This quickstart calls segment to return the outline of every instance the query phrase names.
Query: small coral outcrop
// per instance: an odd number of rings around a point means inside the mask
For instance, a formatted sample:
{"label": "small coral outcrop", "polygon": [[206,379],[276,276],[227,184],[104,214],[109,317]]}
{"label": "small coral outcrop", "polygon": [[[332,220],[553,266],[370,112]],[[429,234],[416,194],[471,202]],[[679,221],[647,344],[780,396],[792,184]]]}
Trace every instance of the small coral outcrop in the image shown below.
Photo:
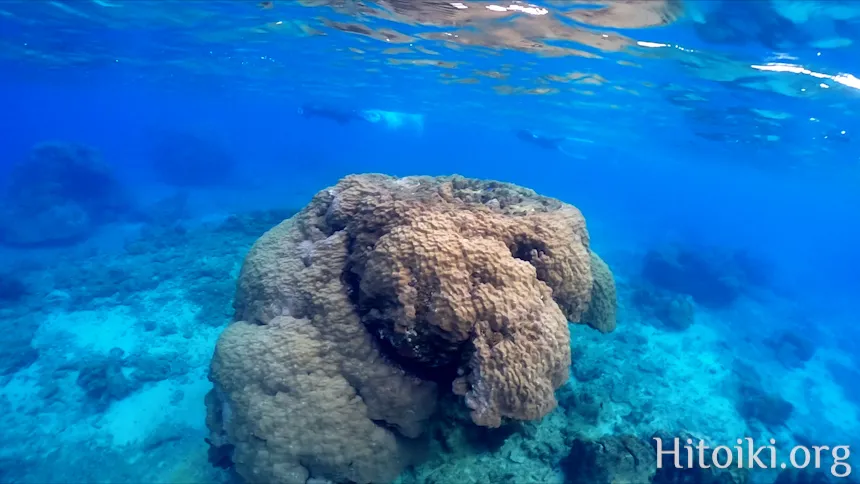
{"label": "small coral outcrop", "polygon": [[411,177],[399,179],[381,175],[348,176],[333,187],[317,194],[308,206],[261,237],[247,257],[238,281],[234,320],[221,335],[210,368],[214,388],[207,398],[211,445],[232,451],[236,472],[249,482],[303,482],[310,477],[361,483],[390,481],[419,456],[420,438],[437,405],[437,393],[452,391],[463,399],[477,425],[496,428],[506,420],[539,420],[556,406],[554,391],[567,380],[571,360],[568,321],[583,322],[605,332],[615,326],[615,293],[610,270],[590,250],[584,219],[577,208],[510,184],[453,177]]}
{"label": "small coral outcrop", "polygon": [[689,328],[695,322],[695,304],[689,295],[676,293],[659,289],[653,286],[646,284],[635,289],[631,298],[635,306],[644,318],[658,321],[663,328],[673,331],[683,331]]}
{"label": "small coral outcrop", "polygon": [[122,187],[107,164],[103,162],[96,150],[82,145],[51,142],[37,145],[25,160],[14,167],[4,194],[4,205],[0,211],[0,242],[16,246],[46,246],[70,244],[87,238],[98,225],[114,221],[129,210],[129,201]]}

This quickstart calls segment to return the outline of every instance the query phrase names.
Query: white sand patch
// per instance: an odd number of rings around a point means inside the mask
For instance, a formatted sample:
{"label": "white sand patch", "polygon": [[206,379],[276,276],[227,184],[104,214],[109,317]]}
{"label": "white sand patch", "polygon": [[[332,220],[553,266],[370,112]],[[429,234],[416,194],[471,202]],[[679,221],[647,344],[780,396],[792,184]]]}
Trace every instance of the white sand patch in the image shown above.
{"label": "white sand patch", "polygon": [[176,388],[168,381],[161,381],[122,400],[113,403],[100,422],[103,431],[112,437],[114,445],[121,446],[137,443],[141,443],[157,429],[168,417],[171,407],[171,396]]}
{"label": "white sand patch", "polygon": [[136,327],[137,319],[128,314],[128,309],[124,307],[108,307],[99,310],[51,313],[40,327],[33,341],[34,346],[38,348],[54,348],[58,339],[57,335],[63,333],[72,335],[72,342],[75,346],[88,349],[101,354],[106,354],[113,348],[117,347],[122,349],[127,353],[133,352],[139,342],[138,331]]}
{"label": "white sand patch", "polygon": [[181,384],[169,380],[156,383],[118,402],[114,402],[100,421],[101,429],[112,441],[115,446],[142,445],[155,436],[157,432],[162,432],[165,426],[179,430],[190,429],[205,430],[205,414],[204,397],[211,387],[205,376],[205,372],[198,370],[189,383]]}

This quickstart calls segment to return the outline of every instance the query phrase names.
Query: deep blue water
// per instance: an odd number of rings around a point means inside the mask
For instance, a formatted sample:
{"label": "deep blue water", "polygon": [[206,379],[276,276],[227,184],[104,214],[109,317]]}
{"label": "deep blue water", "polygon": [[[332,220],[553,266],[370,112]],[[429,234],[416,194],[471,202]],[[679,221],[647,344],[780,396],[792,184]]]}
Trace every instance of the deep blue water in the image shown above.
{"label": "deep blue water", "polygon": [[[586,219],[591,248],[610,265],[617,285],[618,329],[607,335],[571,324],[572,377],[556,390],[558,409],[528,423],[510,422],[491,432],[470,421],[461,397],[446,395],[419,438],[431,450],[401,469],[400,482],[682,482],[593,456],[595,441],[611,450],[621,436],[692,435],[726,446],[743,437],[777,440],[785,450],[795,445],[853,445],[860,430],[857,300],[860,289],[860,160],[857,149],[859,5],[850,1],[658,1],[593,5],[588,2],[507,2],[503,13],[490,2],[388,1],[228,2],[12,1],[0,2],[0,172],[4,193],[0,217],[0,348],[0,407],[4,416],[1,482],[252,482],[258,451],[233,451],[245,438],[236,430],[218,443],[204,401],[215,342],[240,315],[231,310],[243,261],[254,241],[349,174],[463,176],[512,183],[578,207]],[[342,440],[349,449],[371,444],[327,428],[301,428],[303,414],[284,405],[285,421],[265,427],[273,460],[298,463],[308,474],[280,474],[285,483],[317,479],[368,481],[373,472],[342,473],[329,455],[301,439],[306,432]],[[806,482],[793,475],[754,470],[750,482]],[[348,123],[309,114],[309,105],[354,118]],[[740,482],[689,474],[684,482]],[[380,432],[403,435],[367,411]],[[297,442],[299,459],[279,445],[280,438]],[[406,122],[385,125],[385,112]],[[512,8],[546,8],[537,16]]]}

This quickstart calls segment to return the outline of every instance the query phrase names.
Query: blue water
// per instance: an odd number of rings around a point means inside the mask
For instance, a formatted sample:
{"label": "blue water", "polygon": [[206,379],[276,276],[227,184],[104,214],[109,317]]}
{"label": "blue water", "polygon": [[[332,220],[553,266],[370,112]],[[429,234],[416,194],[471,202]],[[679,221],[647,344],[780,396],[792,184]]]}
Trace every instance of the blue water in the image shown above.
{"label": "blue water", "polygon": [[[860,430],[857,296],[860,292],[860,161],[858,147],[860,4],[847,1],[760,1],[534,2],[314,0],[282,1],[8,0],[0,4],[0,325],[0,483],[159,482],[639,483],[846,482],[829,467],[835,457],[825,451],[819,469],[685,470],[676,474],[657,470],[652,436],[704,439],[712,446],[773,439],[783,459],[794,446],[856,446]],[[579,208],[587,223],[587,243],[544,221],[536,224],[544,239],[524,251],[499,234],[514,217],[494,219],[480,237],[511,248],[510,267],[539,266],[526,252],[556,239],[597,253],[613,271],[617,328],[605,334],[577,322],[581,314],[564,309],[563,290],[539,273],[532,282],[552,293],[555,303],[537,318],[545,325],[560,305],[571,322],[562,339],[570,360],[539,345],[536,360],[569,362],[569,378],[553,385],[555,402],[533,419],[504,413],[499,429],[474,416],[472,399],[452,391],[454,377],[478,378],[470,359],[480,331],[467,330],[452,356],[440,349],[454,344],[449,327],[429,330],[432,352],[370,317],[405,303],[389,295],[363,300],[359,248],[339,276],[327,276],[353,302],[358,331],[344,341],[332,294],[302,286],[289,256],[304,250],[307,271],[326,262],[320,235],[379,238],[389,229],[362,232],[361,217],[382,217],[386,197],[406,196],[399,225],[420,234],[407,247],[447,245],[466,265],[478,260],[473,226],[423,232],[415,228],[439,207],[398,192],[407,182],[384,182],[360,199],[372,209],[297,242],[283,235],[351,182],[343,177],[367,173],[463,177],[512,183]],[[444,256],[407,266],[414,287],[445,276]],[[247,254],[256,240],[291,216],[293,221],[270,233],[288,248],[283,255]],[[273,283],[252,269],[267,260],[284,279],[271,295],[242,292],[246,285]],[[285,317],[300,294],[321,299],[287,326],[258,305]],[[441,227],[456,226],[476,213],[502,213],[491,204],[465,204]],[[516,283],[495,282],[511,308],[532,295]],[[366,339],[370,352],[359,358],[342,348]],[[513,349],[502,374],[519,375]],[[240,329],[261,342],[244,350]],[[483,185],[477,185],[488,199],[504,197]],[[526,326],[514,317],[511,340]],[[595,284],[581,272],[566,277]],[[573,266],[595,268],[571,255]],[[547,377],[537,369],[526,381]]]}

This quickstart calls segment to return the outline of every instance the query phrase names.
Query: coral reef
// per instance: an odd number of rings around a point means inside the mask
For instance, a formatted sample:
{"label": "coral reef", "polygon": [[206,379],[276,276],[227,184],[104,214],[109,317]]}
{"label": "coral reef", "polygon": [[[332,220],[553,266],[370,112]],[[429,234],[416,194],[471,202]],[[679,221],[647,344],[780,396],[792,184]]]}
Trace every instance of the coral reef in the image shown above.
{"label": "coral reef", "polygon": [[316,195],[307,207],[260,238],[249,253],[239,278],[234,319],[219,339],[210,370],[214,388],[207,398],[211,444],[216,447],[233,446],[236,471],[248,481],[303,482],[311,477],[358,482],[390,481],[419,456],[416,452],[441,390],[463,396],[475,424],[497,428],[503,421],[540,419],[557,406],[553,391],[567,380],[570,357],[568,321],[587,323],[604,332],[615,326],[615,293],[609,269],[591,254],[583,216],[573,207],[513,185],[451,177],[413,177],[398,179],[380,175],[350,176]]}
{"label": "coral reef", "polygon": [[27,246],[63,245],[76,242],[89,236],[95,228],[102,224],[116,220],[129,210],[130,204],[121,185],[114,176],[109,166],[103,163],[96,151],[86,146],[50,142],[35,146],[27,159],[14,167],[4,194],[6,204],[0,212],[0,242],[10,245]]}
{"label": "coral reef", "polygon": [[609,267],[593,250],[590,254],[593,285],[591,299],[588,309],[583,316],[582,321],[603,333],[611,332],[616,328],[617,320],[617,293],[614,278]]}
{"label": "coral reef", "polygon": [[632,301],[644,319],[654,319],[660,322],[662,326],[669,330],[680,331],[688,329],[695,322],[695,305],[690,296],[662,290],[649,285],[636,287],[632,296]]}
{"label": "coral reef", "polygon": [[765,262],[757,259],[744,251],[733,251],[724,248],[673,246],[651,251],[645,255],[641,273],[643,279],[655,287],[669,291],[690,295],[697,303],[710,308],[721,308],[731,305],[742,295],[754,288],[766,287],[770,282],[772,268]]}
{"label": "coral reef", "polygon": [[151,148],[149,154],[153,171],[158,180],[168,185],[183,187],[204,187],[230,184],[236,178],[237,161],[224,147],[220,146],[217,140],[203,137],[189,132],[163,129],[150,131]]}
{"label": "coral reef", "polygon": [[[21,299],[0,305],[4,331],[0,338],[0,433],[4,444],[0,482],[231,482],[237,450],[228,442],[204,442],[210,435],[200,414],[202,400],[211,387],[206,377],[214,345],[229,317],[229,305],[247,249],[268,229],[296,213],[286,210],[180,220],[182,203],[178,197],[164,206],[163,215],[146,218],[138,239],[125,245],[95,250],[63,250],[57,259],[43,257],[52,251],[11,250],[6,273],[23,283],[29,293]],[[636,276],[640,259],[621,259],[607,246],[605,253],[619,277],[619,329],[606,336],[583,325],[570,325],[571,378],[556,391],[557,408],[538,421],[507,420],[499,429],[474,425],[468,408],[438,372],[424,370],[440,391],[435,414],[425,422],[423,436],[412,440],[381,418],[375,425],[393,433],[407,446],[406,457],[422,457],[421,464],[406,467],[394,481],[398,484],[566,483],[576,478],[563,474],[573,446],[633,436],[644,439],[660,430],[665,440],[683,436],[686,428],[716,444],[732,444],[737,437],[776,438],[781,446],[856,443],[860,375],[849,349],[839,350],[833,343],[845,341],[846,330],[821,313],[799,320],[797,301],[745,299],[727,312],[696,305],[696,323],[683,331],[675,331],[633,300],[644,286],[666,297],[690,300],[688,296],[645,285]],[[742,476],[700,469],[657,470],[650,484],[688,483],[737,484]],[[742,403],[741,384],[749,397],[761,393],[794,406],[786,425],[765,425],[758,417],[767,406]],[[797,342],[784,331],[810,341],[815,354],[801,366],[787,366],[776,359],[778,353],[797,356]],[[410,366],[373,332],[376,352],[369,355],[393,365]],[[305,387],[325,401],[328,374],[312,373]],[[832,482],[820,473],[785,473],[784,482]],[[284,361],[253,359],[254,375],[283,366]],[[78,382],[82,371],[93,389],[119,383],[116,389],[91,395]],[[320,346],[324,355],[337,355],[337,340],[325,340]],[[603,461],[626,466],[624,448],[618,456],[606,455]],[[327,427],[316,427],[294,435],[297,443]],[[106,364],[117,377],[117,361],[124,378],[108,382]],[[732,372],[732,360],[746,361],[750,366]],[[595,279],[588,311],[593,310],[598,293]],[[771,482],[770,476],[754,471],[755,482]],[[121,348],[125,353],[111,361],[111,348]],[[109,229],[128,236],[129,225]],[[220,405],[230,419],[236,407]],[[427,453],[413,453],[427,441]],[[420,365],[414,364],[406,371],[420,373]],[[592,259],[591,274],[596,279],[598,270]],[[354,394],[359,401],[375,394]],[[312,477],[308,483],[326,482]]]}
{"label": "coral reef", "polygon": [[206,373],[215,341],[228,318],[212,319],[203,299],[229,306],[231,293],[202,295],[217,279],[234,290],[242,258],[257,237],[289,211],[263,211],[187,224],[187,231],[175,231],[176,222],[165,216],[143,228],[140,238],[123,251],[121,245],[95,250],[66,249],[49,258],[52,251],[10,250],[9,275],[22,277],[29,295],[14,302],[0,304],[0,318],[4,323],[0,341],[0,434],[6,444],[1,454],[0,482],[228,482],[228,473],[209,465],[201,407],[204,395],[210,388]]}

